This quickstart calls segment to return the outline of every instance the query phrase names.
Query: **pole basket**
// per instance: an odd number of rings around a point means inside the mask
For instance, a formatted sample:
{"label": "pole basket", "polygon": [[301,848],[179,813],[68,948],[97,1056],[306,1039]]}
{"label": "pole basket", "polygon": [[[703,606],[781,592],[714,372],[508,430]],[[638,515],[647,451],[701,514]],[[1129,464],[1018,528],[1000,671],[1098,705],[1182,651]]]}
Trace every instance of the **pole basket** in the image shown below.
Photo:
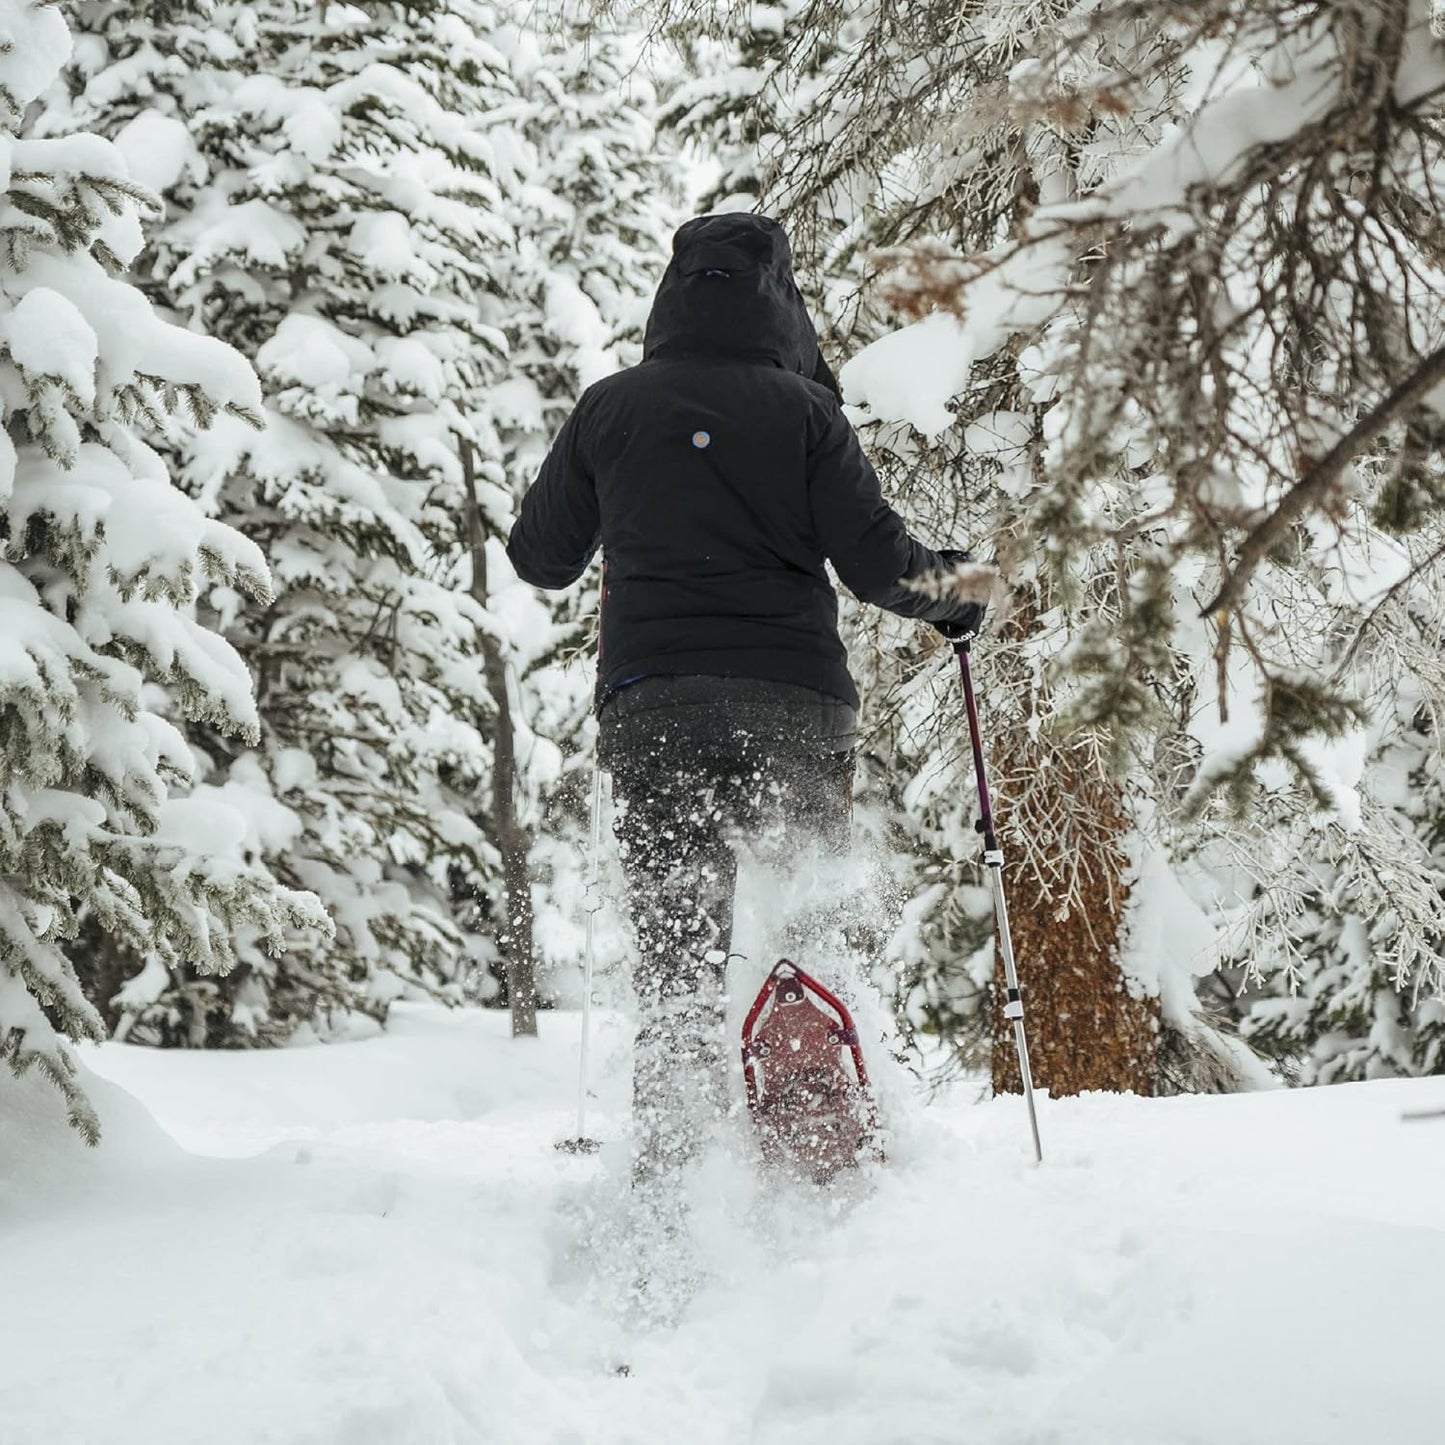
{"label": "pole basket", "polygon": [[857,1031],[848,1009],[833,993],[791,961],[781,959],[768,976],[747,1015],[742,1029],[742,1058],[748,1104],[765,1158],[800,1176],[822,1184],[866,1159],[880,1160],[877,1114]]}
{"label": "pole basket", "polygon": [[558,1140],[554,1146],[557,1151],[577,1155],[589,1155],[597,1153],[601,1147],[601,1142],[593,1138],[582,1136]]}

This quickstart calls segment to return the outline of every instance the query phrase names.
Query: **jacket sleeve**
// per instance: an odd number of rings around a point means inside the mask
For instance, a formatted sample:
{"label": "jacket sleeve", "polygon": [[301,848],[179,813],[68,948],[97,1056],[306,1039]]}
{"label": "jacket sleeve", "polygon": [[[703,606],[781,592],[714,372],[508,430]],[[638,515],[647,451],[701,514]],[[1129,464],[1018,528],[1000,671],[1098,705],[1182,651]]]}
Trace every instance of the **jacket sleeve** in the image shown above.
{"label": "jacket sleeve", "polygon": [[584,414],[585,394],[560,430],[535,480],[523,498],[519,516],[507,542],[507,554],[519,578],[532,585],[552,589],[567,587],[582,575],[600,545],[600,519],[594,478],[586,458]]}
{"label": "jacket sleeve", "polygon": [[948,567],[939,554],[912,538],[903,521],[883,498],[877,475],[864,454],[853,428],[836,403],[830,409],[824,432],[809,454],[809,500],[815,533],[841,581],[861,600],[903,616],[930,622],[958,621],[970,604],[951,597],[932,598],[904,584]]}

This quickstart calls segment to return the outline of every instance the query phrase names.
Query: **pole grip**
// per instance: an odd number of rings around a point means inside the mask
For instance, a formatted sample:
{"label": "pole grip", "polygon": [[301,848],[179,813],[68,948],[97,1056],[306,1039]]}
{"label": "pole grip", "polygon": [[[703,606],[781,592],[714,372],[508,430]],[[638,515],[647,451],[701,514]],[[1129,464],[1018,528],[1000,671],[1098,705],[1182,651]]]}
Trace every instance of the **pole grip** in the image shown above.
{"label": "pole grip", "polygon": [[991,799],[986,777],[980,725],[970,666],[971,652],[969,640],[965,639],[955,644],[955,654],[958,660],[961,674],[980,811],[979,830],[983,835],[986,852],[997,852],[997,845],[991,807]]}

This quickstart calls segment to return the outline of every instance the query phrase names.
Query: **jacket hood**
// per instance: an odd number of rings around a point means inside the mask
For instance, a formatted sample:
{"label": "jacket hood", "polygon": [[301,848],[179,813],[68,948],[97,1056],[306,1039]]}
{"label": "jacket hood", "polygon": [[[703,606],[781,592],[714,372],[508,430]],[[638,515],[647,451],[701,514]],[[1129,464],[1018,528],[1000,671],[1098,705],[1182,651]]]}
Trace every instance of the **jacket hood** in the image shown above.
{"label": "jacket hood", "polygon": [[644,359],[691,354],[732,355],[761,358],[826,385],[838,396],[838,384],[820,353],[814,328],[793,276],[789,243],[781,225],[767,216],[730,213],[699,217],[685,223],[674,235],[672,256],[654,299],[645,332]]}

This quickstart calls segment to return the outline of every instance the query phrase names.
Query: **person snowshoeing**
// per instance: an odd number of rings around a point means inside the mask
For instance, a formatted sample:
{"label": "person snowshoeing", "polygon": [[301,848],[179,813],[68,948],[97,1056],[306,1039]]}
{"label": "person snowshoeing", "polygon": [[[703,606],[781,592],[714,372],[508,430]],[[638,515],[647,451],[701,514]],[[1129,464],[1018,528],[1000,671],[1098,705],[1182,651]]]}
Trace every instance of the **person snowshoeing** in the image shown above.
{"label": "person snowshoeing", "polygon": [[588,387],[562,428],[524,500],[506,550],[519,579],[546,589],[574,584],[600,548],[604,558],[597,686],[598,753],[620,805],[616,828],[639,951],[633,977],[639,1012],[634,1068],[634,1184],[673,1178],[726,1106],[724,979],[730,943],[737,839],[781,838],[789,854],[812,841],[842,851],[850,826],[857,695],[837,627],[837,596],[824,564],[860,599],[962,638],[978,630],[980,605],[921,592],[909,582],[946,569],[959,553],[940,554],[917,542],[889,504],[848,420],[792,273],[790,247],[781,225],[764,215],[726,214],[695,218],[679,229],[647,322],[642,362]]}

